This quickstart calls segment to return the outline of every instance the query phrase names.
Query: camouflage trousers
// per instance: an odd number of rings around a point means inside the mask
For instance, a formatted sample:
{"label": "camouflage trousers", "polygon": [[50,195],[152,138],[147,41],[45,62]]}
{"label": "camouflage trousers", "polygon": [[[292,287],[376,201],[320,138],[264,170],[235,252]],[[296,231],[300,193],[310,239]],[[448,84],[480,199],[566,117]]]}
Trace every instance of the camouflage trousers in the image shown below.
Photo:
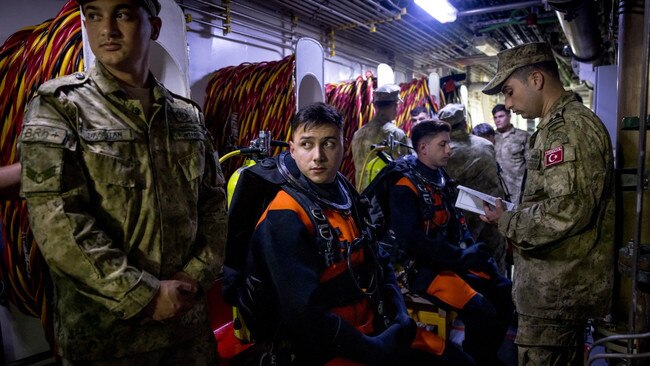
{"label": "camouflage trousers", "polygon": [[584,357],[584,332],[586,321],[547,319],[519,315],[517,334],[515,342],[518,347],[518,366],[582,366]]}
{"label": "camouflage trousers", "polygon": [[167,365],[172,366],[179,365],[210,366],[215,366],[219,364],[217,346],[214,336],[211,332],[209,337],[198,337],[175,345],[167,348],[152,351],[140,354],[130,355],[123,358],[107,360],[94,360],[90,361],[86,360],[81,361],[62,359],[62,366],[130,366],[134,365],[143,366],[162,366]]}

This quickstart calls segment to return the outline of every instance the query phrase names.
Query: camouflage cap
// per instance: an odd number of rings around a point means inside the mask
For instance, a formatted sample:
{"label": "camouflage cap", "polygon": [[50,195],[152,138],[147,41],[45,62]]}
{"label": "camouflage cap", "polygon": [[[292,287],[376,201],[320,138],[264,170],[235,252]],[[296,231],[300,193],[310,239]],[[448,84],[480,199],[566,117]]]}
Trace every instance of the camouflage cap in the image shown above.
{"label": "camouflage cap", "polygon": [[483,93],[490,95],[499,93],[503,84],[510,76],[514,71],[521,67],[545,61],[555,61],[553,53],[549,44],[542,42],[537,43],[530,43],[521,45],[502,51],[497,54],[497,70],[496,74],[492,79],[482,90]]}
{"label": "camouflage cap", "polygon": [[[161,6],[158,0],[137,0],[135,1],[139,3],[153,16],[158,16],[159,13],[161,9]],[[93,1],[97,1],[95,0],[76,0],[79,5],[82,6],[87,3]]]}
{"label": "camouflage cap", "polygon": [[452,126],[454,126],[464,121],[465,121],[465,109],[464,105],[460,104],[455,104],[451,103],[453,104],[448,104],[439,111],[437,118],[442,121],[449,123]]}
{"label": "camouflage cap", "polygon": [[401,101],[400,95],[400,86],[393,84],[387,84],[377,88],[374,92],[373,102],[395,101],[393,102]]}

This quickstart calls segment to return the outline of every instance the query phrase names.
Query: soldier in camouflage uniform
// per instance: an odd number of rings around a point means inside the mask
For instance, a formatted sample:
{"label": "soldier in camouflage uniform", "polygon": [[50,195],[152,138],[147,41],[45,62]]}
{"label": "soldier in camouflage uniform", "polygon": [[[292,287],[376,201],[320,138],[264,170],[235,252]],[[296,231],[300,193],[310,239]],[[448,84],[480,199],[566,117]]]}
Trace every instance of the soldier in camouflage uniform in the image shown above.
{"label": "soldier in camouflage uniform", "polygon": [[[364,178],[363,184],[359,185],[360,180],[363,175],[364,165],[373,144],[380,144],[386,140],[391,136],[394,142],[410,145],[410,142],[404,131],[395,125],[393,121],[397,115],[397,107],[401,100],[399,95],[400,89],[397,85],[389,84],[375,89],[373,103],[376,110],[375,118],[355,132],[351,143],[352,155],[355,168],[355,183],[360,193],[370,182]],[[394,159],[409,154],[409,149],[397,143],[390,153]],[[372,160],[371,156],[368,160]]]}
{"label": "soldier in camouflage uniform", "polygon": [[492,110],[493,119],[497,128],[495,139],[496,158],[502,169],[502,175],[511,197],[511,201],[516,204],[519,202],[523,179],[526,168],[526,156],[528,149],[528,141],[530,136],[528,132],[514,127],[510,122],[511,112],[502,104],[497,104]]}
{"label": "soldier in camouflage uniform", "polygon": [[[446,169],[450,176],[461,185],[471,188],[496,197],[504,197],[504,193],[501,187],[495,157],[494,146],[485,139],[467,133],[467,124],[465,114],[465,107],[461,104],[448,104],[438,112],[438,118],[450,124],[452,129],[450,136],[451,155]],[[499,271],[502,275],[506,273],[505,255],[506,251],[506,245],[503,237],[496,228],[481,221],[478,214],[466,211],[464,215],[473,238],[478,242],[485,242],[497,264]]]}
{"label": "soldier in camouflage uniform", "polygon": [[506,107],[526,118],[542,117],[537,129],[530,139],[530,151],[521,203],[517,210],[504,212],[503,203],[497,202],[496,211],[486,207],[485,221],[497,224],[501,233],[513,243],[515,272],[513,294],[519,317],[516,341],[519,348],[519,365],[582,365],[584,342],[583,334],[587,318],[606,316],[611,304],[614,264],[613,224],[614,220],[613,179],[613,157],[610,139],[603,124],[596,115],[576,100],[572,92],[565,91],[559,78],[558,71],[550,46],[545,43],[531,43],[503,51],[498,56],[498,73],[482,91],[487,94],[504,93]]}
{"label": "soldier in camouflage uniform", "polygon": [[56,343],[64,365],[163,364],[215,364],[217,360],[216,344],[207,318],[205,293],[213,284],[221,268],[226,235],[226,220],[224,180],[198,105],[165,89],[148,70],[149,41],[157,39],[161,25],[158,0],[78,0],[84,13],[90,45],[97,59],[89,71],[59,78],[43,84],[29,106],[22,133],[22,191],[28,202],[30,224],[36,240],[50,268],[54,287],[53,303]]}

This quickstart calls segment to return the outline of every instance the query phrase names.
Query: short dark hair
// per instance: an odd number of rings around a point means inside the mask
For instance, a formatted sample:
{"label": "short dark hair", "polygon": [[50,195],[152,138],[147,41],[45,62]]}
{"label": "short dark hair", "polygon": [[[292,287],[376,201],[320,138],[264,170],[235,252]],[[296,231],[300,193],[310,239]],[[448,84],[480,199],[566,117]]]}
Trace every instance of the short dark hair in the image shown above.
{"label": "short dark hair", "polygon": [[494,106],[492,110],[492,114],[493,116],[497,113],[501,111],[503,111],[507,113],[505,114],[509,114],[511,113],[510,110],[507,109],[504,104],[498,104]]}
{"label": "short dark hair", "polygon": [[428,117],[429,113],[429,112],[427,108],[423,106],[417,106],[411,110],[410,115],[414,117],[420,114],[421,113],[426,113]]}
{"label": "short dark hair", "polygon": [[396,100],[392,101],[388,100],[390,101],[375,101],[373,102],[376,107],[379,108],[385,108],[398,103],[398,101]]}
{"label": "short dark hair", "polygon": [[434,137],[438,134],[442,132],[451,132],[451,126],[446,122],[445,122],[439,120],[429,119],[426,120],[422,121],[413,127],[411,131],[411,136],[413,147],[416,151],[420,142],[424,139],[428,137]]}
{"label": "short dark hair", "polygon": [[481,123],[477,125],[472,129],[472,133],[477,136],[483,137],[488,136],[495,136],[495,131],[491,125],[487,123]]}
{"label": "short dark hair", "polygon": [[511,77],[516,78],[524,82],[527,82],[527,78],[533,71],[538,70],[546,73],[558,79],[560,79],[558,67],[557,63],[553,60],[549,60],[524,66],[519,68],[513,72]]}
{"label": "short dark hair", "polygon": [[304,125],[304,129],[306,130],[313,126],[317,126],[329,124],[335,125],[342,134],[343,130],[343,118],[336,108],[330,105],[321,102],[317,102],[301,108],[294,116],[291,121],[292,134],[294,134],[300,126]]}

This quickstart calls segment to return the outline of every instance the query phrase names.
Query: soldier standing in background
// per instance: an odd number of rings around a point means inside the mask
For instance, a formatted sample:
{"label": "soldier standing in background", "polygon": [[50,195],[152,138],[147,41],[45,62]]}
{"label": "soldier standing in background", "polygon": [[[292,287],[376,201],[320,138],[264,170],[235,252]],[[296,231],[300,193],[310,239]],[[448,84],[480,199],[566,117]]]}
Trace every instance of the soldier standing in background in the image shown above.
{"label": "soldier standing in background", "polygon": [[83,12],[90,46],[97,59],[87,74],[77,73],[44,83],[28,107],[22,134],[22,192],[27,199],[31,229],[50,270],[54,287],[53,307],[56,344],[64,365],[155,365],[159,364],[208,365],[217,363],[216,343],[207,318],[205,295],[221,270],[226,234],[226,219],[224,179],[199,107],[192,101],[173,94],[155,79],[148,67],[150,42],[158,37],[161,26],[158,0],[78,0]]}
{"label": "soldier standing in background", "polygon": [[418,123],[424,120],[429,119],[430,119],[430,116],[428,111],[426,107],[422,106],[418,106],[418,107],[413,108],[410,113],[412,125],[413,126]]}
{"label": "soldier standing in background", "polygon": [[584,346],[584,331],[588,318],[605,316],[611,307],[615,255],[613,234],[614,212],[613,186],[613,156],[610,138],[601,120],[590,110],[576,100],[572,92],[564,90],[551,47],[545,43],[531,43],[505,50],[498,54],[497,74],[482,91],[487,94],[504,93],[506,107],[526,118],[542,118],[531,140],[524,189],[519,207],[513,211],[504,211],[503,203],[498,200],[495,211],[485,204],[486,215],[481,218],[498,226],[499,230],[514,246],[514,299],[519,318],[516,342],[519,352],[519,365],[582,365]]}
{"label": "soldier standing in background", "polygon": [[[461,104],[448,104],[438,112],[438,119],[451,124],[451,154],[446,169],[450,176],[459,184],[496,197],[504,197],[504,193],[501,187],[493,144],[485,139],[467,133],[467,124],[465,114],[465,107]],[[499,271],[502,275],[506,273],[506,265],[505,261],[506,247],[505,240],[496,228],[481,221],[478,214],[471,212],[463,212],[473,238],[478,242],[484,242],[495,260]]]}
{"label": "soldier standing in background", "polygon": [[489,141],[494,145],[496,143],[495,138],[496,133],[495,132],[494,128],[488,123],[480,123],[472,128],[472,133],[473,135],[481,137]]}
{"label": "soldier standing in background", "polygon": [[[364,162],[373,158],[371,157],[367,159],[368,155],[372,149],[372,144],[379,144],[391,137],[394,142],[410,145],[410,142],[404,131],[395,125],[394,121],[397,115],[398,104],[402,102],[399,95],[400,91],[399,86],[392,84],[387,84],[376,89],[374,93],[373,102],[376,112],[373,119],[354,133],[351,143],[352,154],[355,170],[355,182],[360,192],[371,182],[364,178],[363,184],[358,186],[364,171]],[[391,153],[392,157],[396,159],[401,156],[410,154],[409,149],[403,146],[396,145]]]}
{"label": "soldier standing in background", "polygon": [[518,204],[522,187],[523,176],[526,169],[526,155],[528,148],[529,133],[523,130],[515,128],[510,122],[511,116],[511,112],[502,104],[497,104],[492,110],[493,119],[497,128],[497,133],[495,137],[495,143],[496,159],[503,171],[502,176],[505,182],[511,197],[513,203]]}

